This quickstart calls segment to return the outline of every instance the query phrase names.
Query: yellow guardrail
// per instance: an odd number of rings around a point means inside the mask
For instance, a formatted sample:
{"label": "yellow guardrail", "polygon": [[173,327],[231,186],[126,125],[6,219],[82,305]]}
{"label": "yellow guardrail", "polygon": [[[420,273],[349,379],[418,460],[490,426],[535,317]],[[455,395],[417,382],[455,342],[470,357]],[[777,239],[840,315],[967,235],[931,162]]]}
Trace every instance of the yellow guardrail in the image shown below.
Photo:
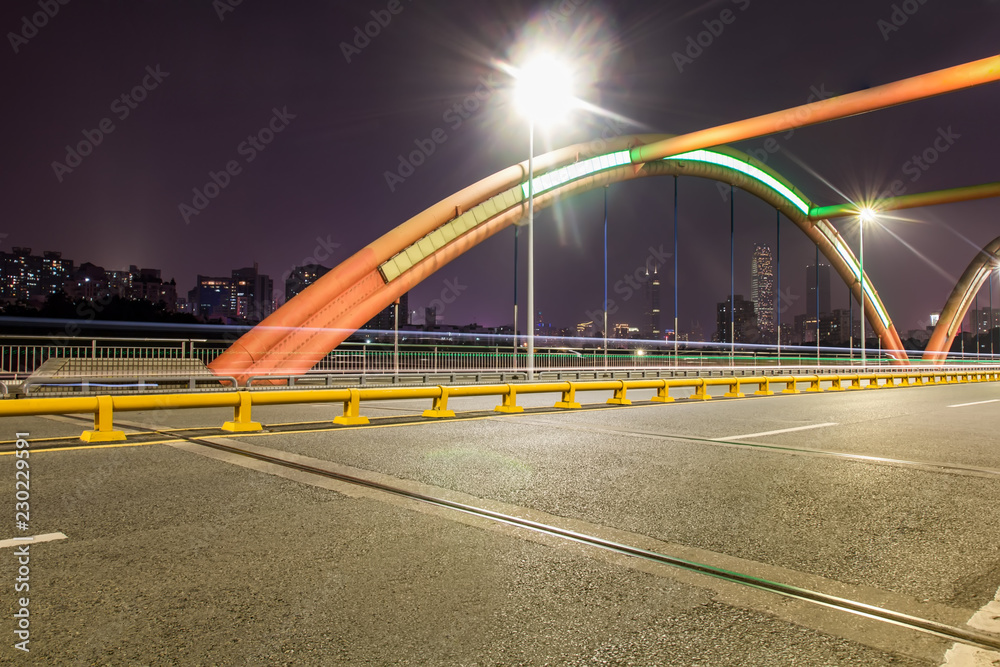
{"label": "yellow guardrail", "polygon": [[125,433],[113,429],[114,412],[229,407],[234,409],[234,420],[225,422],[221,428],[230,432],[262,431],[263,425],[252,420],[253,406],[316,403],[343,403],[343,414],[331,420],[338,425],[364,425],[370,421],[360,414],[360,402],[379,400],[430,399],[433,405],[422,414],[428,418],[448,418],[456,415],[447,405],[452,397],[499,396],[502,402],[494,410],[500,413],[515,413],[524,411],[516,402],[519,394],[558,393],[562,396],[553,406],[562,409],[580,409],[577,392],[609,391],[613,394],[606,402],[613,405],[630,405],[628,390],[655,389],[654,402],[668,403],[675,400],[669,393],[670,388],[693,388],[686,400],[710,400],[709,386],[727,386],[726,398],[743,398],[745,386],[756,386],[755,396],[774,395],[773,385],[784,386],[783,394],[800,394],[799,385],[808,383],[807,392],[836,391],[963,383],[1000,380],[1000,371],[941,370],[911,373],[873,373],[829,375],[720,377],[585,381],[568,381],[488,385],[265,391],[241,391],[237,392],[14,399],[0,401],[0,417],[77,414],[94,414],[94,428],[83,432],[80,439],[86,442],[109,442],[125,440]]}

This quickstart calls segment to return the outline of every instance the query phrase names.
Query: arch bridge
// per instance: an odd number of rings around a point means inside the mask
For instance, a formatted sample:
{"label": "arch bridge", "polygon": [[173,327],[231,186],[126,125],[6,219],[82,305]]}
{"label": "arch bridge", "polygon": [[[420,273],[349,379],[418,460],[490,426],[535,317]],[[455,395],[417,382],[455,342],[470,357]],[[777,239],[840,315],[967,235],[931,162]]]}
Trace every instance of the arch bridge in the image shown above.
{"label": "arch bridge", "polygon": [[[857,204],[818,208],[796,187],[771,168],[724,144],[865,112],[1000,79],[1000,55],[879,87],[686,135],[633,135],[566,147],[535,158],[534,206],[544,208],[563,198],[614,183],[652,176],[695,176],[737,186],[766,202],[788,217],[818,248],[860,302],[862,274],[855,256],[828,219],[858,213]],[[372,317],[450,261],[528,215],[528,166],[527,161],[500,171],[435,204],[372,242],[319,279],[244,335],[209,366],[215,373],[239,377],[303,374]],[[907,361],[906,353],[879,294],[866,274],[864,316],[899,364]],[[1000,195],[1000,182],[981,186],[895,198],[878,203],[880,208],[901,208]]]}

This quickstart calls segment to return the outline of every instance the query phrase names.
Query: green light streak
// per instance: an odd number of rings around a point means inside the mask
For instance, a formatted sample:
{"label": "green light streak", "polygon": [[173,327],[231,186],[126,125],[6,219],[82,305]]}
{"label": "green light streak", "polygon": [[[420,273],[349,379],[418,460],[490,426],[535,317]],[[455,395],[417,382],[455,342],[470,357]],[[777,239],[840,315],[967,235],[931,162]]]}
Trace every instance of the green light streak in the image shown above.
{"label": "green light streak", "polygon": [[717,165],[737,171],[762,183],[781,195],[807,216],[810,210],[810,205],[803,200],[785,185],[763,170],[739,159],[721,153],[705,150],[697,150],[664,158],[666,160],[679,160],[703,162]]}
{"label": "green light streak", "polygon": [[[534,178],[534,195],[540,194],[582,177],[601,171],[630,163],[630,152],[627,150],[603,155],[575,163]],[[529,196],[528,183],[526,182],[521,185],[525,199]]]}
{"label": "green light streak", "polygon": [[[697,150],[668,157],[663,160],[679,160],[709,163],[736,171],[756,180],[779,194],[808,217],[812,206],[791,189],[767,172],[743,160],[718,152],[707,150]],[[580,178],[602,171],[631,163],[630,151],[626,150],[603,155],[566,166],[536,177],[534,181],[534,195],[541,194]],[[851,253],[845,249],[837,234],[825,234],[858,281],[860,281],[860,267]],[[880,302],[875,296],[870,280],[864,280],[864,289],[866,296],[875,309],[884,326],[889,328],[890,321]],[[525,198],[529,197],[529,186],[527,181],[520,185]]]}

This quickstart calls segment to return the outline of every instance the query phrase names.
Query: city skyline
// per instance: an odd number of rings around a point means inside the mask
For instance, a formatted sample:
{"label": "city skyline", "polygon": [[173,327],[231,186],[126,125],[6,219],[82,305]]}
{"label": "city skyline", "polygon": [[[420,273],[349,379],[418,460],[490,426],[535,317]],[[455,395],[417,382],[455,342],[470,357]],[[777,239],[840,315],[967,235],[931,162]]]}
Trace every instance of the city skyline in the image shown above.
{"label": "city skyline", "polygon": [[[314,263],[334,267],[395,226],[485,176],[527,159],[527,127],[506,102],[509,80],[489,63],[516,58],[514,45],[524,36],[586,52],[588,75],[579,95],[611,115],[581,113],[537,136],[537,153],[599,137],[654,132],[683,133],[873,86],[991,55],[1000,5],[980,2],[960,12],[920,13],[887,40],[878,26],[885,8],[856,0],[823,7],[753,5],[691,64],[674,56],[715,17],[709,5],[683,14],[667,4],[587,2],[553,21],[546,3],[411,5],[369,46],[347,59],[339,45],[371,17],[362,5],[306,1],[292,14],[279,7],[242,3],[222,20],[210,6],[109,5],[62,15],[19,49],[2,75],[12,90],[31,91],[10,113],[8,159],[17,166],[0,186],[7,207],[2,244],[49,248],[53,240],[101,267],[156,266],[187,290],[198,273],[213,275],[256,262],[277,284],[291,267]],[[985,87],[739,143],[736,147],[774,169],[820,205],[887,192],[915,193],[982,182],[988,174],[990,122],[979,110],[996,107],[997,87]],[[989,200],[915,210],[903,216],[925,224],[893,220],[866,233],[867,270],[900,331],[919,327],[944,301],[975,252],[994,237]],[[587,193],[540,212],[537,219],[537,305],[550,321],[579,322],[602,306],[603,237],[602,193]],[[679,180],[681,328],[711,330],[715,304],[729,277],[720,241],[729,224],[728,188],[682,176]],[[448,319],[507,325],[513,301],[513,235],[508,230],[447,265],[410,294],[414,304],[437,300],[447,281],[467,287],[448,309]],[[672,186],[662,178],[613,185],[608,192],[609,266],[611,288],[651,253],[672,253]],[[755,240],[774,244],[774,210],[736,189],[737,291],[749,295],[749,247]],[[794,272],[815,250],[788,219],[782,219],[782,263]],[[820,34],[835,38],[849,28],[859,41],[833,68]],[[639,322],[642,301],[611,292],[624,317]],[[857,254],[856,222],[845,219],[832,223]],[[519,303],[524,304],[526,243],[519,249]],[[796,311],[806,297],[797,286],[780,297]],[[500,25],[535,25],[539,34],[512,34]],[[11,5],[0,18],[18,26],[22,13]],[[846,306],[846,289],[836,284],[832,307]],[[783,34],[781,44],[761,44],[759,34]],[[580,278],[570,294],[559,287],[570,274]],[[167,39],[181,25],[190,40]],[[89,135],[101,143],[78,151]],[[753,65],[744,56],[751,50],[760,55]],[[462,47],[445,36],[463,34]]]}

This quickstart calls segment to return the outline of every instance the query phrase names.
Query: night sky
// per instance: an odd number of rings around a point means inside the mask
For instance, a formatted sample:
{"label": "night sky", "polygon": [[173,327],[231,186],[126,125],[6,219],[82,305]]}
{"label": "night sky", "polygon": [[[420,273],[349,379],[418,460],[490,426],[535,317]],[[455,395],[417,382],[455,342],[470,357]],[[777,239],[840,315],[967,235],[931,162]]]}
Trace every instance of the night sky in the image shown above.
{"label": "night sky", "polygon": [[[511,106],[508,77],[494,67],[497,60],[514,63],[535,44],[558,50],[579,65],[584,83],[578,96],[631,121],[621,132],[683,133],[805,103],[815,94],[839,95],[997,54],[1000,41],[1000,3],[996,0],[795,2],[788,0],[506,2],[407,0],[265,2],[261,0],[47,2],[59,10],[42,28],[24,28],[23,18],[40,12],[38,0],[15,0],[3,3],[3,176],[0,180],[0,245],[62,251],[65,257],[119,271],[129,265],[158,268],[186,294],[197,274],[222,275],[255,262],[277,282],[294,265],[317,259],[331,267],[421,210],[473,182],[528,157],[527,125]],[[880,192],[900,178],[910,193],[995,181],[1000,83],[776,136],[781,149],[766,160],[821,206]],[[1000,235],[1000,201],[987,200],[904,212],[866,234],[866,268],[901,333],[928,324],[979,247]],[[603,193],[595,190],[547,210],[536,219],[536,302],[546,322],[569,327],[601,309]],[[680,179],[680,329],[713,330],[714,304],[729,294],[729,206],[712,181]],[[444,313],[446,323],[509,324],[512,310],[513,231],[506,230],[441,270],[410,294],[411,308],[428,304],[457,282],[460,294]],[[672,247],[672,178],[618,184],[609,190],[611,284],[644,263],[651,247]],[[752,242],[774,242],[774,212],[749,194],[736,192],[736,291],[749,297]],[[782,285],[790,316],[804,311],[805,270],[815,248],[786,220],[782,240]],[[538,138],[536,152],[596,138],[610,121],[597,114],[581,112]],[[385,174],[439,127],[447,137],[414,173],[390,189]],[[181,211],[210,180],[210,171],[226,186],[196,215]],[[912,161],[944,134],[949,148],[924,170]],[[637,297],[621,304],[612,322],[637,321],[643,307]],[[380,17],[388,24],[357,48],[357,30]],[[101,141],[79,161],[66,153],[88,135]],[[715,27],[710,45],[681,57],[700,33]],[[856,224],[845,218],[835,223],[856,250]],[[449,111],[478,91],[482,100],[475,112]],[[277,131],[267,145],[246,142],[269,124]],[[847,307],[847,287],[835,283],[832,306]],[[673,314],[672,280],[666,280],[663,311]],[[762,149],[762,138],[736,144],[741,150]]]}

